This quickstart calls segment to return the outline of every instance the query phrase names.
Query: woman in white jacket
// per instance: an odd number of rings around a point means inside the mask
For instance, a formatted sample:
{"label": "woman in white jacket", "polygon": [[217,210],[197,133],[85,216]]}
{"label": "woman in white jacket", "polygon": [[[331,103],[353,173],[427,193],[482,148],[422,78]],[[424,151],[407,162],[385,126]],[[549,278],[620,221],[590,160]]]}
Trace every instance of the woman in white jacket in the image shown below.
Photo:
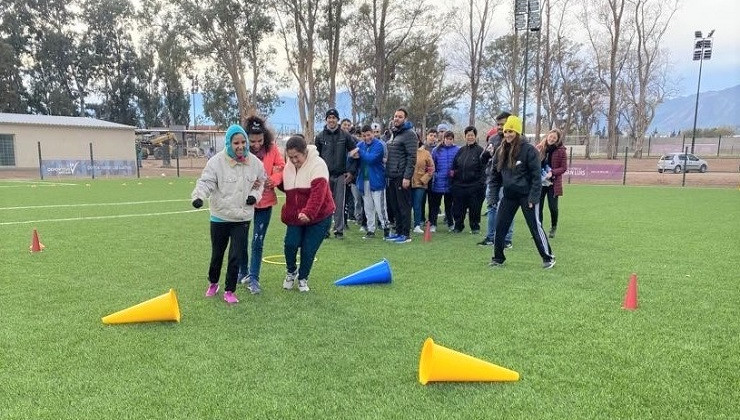
{"label": "woman in white jacket", "polygon": [[239,267],[245,255],[250,222],[254,216],[254,205],[262,198],[263,182],[266,177],[262,163],[258,158],[249,152],[246,132],[240,125],[231,125],[225,134],[225,149],[209,159],[191,195],[193,207],[200,208],[203,204],[203,199],[210,197],[210,231],[212,250],[208,278],[210,283],[206,292],[206,297],[214,296],[219,290],[219,280],[225,251],[230,242],[226,275],[224,299],[228,304],[238,303],[235,292]]}

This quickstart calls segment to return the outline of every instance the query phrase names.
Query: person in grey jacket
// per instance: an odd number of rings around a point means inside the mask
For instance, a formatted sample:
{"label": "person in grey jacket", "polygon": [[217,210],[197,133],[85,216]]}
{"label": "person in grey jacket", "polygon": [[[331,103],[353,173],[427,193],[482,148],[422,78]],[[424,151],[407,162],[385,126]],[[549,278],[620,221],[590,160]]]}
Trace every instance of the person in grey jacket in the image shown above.
{"label": "person in grey jacket", "polygon": [[219,280],[226,248],[230,242],[227,266],[224,299],[229,304],[238,303],[235,293],[239,268],[245,255],[250,223],[254,216],[254,205],[261,200],[266,175],[261,161],[248,151],[247,140],[248,136],[240,125],[231,125],[225,134],[225,148],[209,159],[191,194],[192,204],[195,208],[203,207],[203,200],[210,197],[210,233],[212,249],[208,276],[209,284],[205,297],[215,296],[219,289]]}
{"label": "person in grey jacket", "polygon": [[408,120],[408,114],[405,109],[400,108],[395,111],[393,119],[393,126],[391,130],[391,136],[387,143],[388,157],[386,164],[386,176],[388,180],[387,193],[388,204],[395,218],[395,233],[385,239],[398,243],[407,243],[411,241],[410,231],[412,202],[411,195],[411,180],[416,162],[418,138],[413,129],[413,125]]}

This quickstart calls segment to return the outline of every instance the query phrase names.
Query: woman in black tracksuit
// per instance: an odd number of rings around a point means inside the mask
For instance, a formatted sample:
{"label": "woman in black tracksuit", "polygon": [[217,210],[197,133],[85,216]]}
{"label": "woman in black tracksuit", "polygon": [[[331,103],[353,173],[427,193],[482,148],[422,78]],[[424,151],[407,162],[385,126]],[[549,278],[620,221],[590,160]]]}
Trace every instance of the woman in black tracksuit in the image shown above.
{"label": "woman in black tracksuit", "polygon": [[503,187],[503,196],[499,204],[496,221],[496,234],[494,240],[494,253],[490,265],[494,267],[502,266],[505,260],[504,251],[504,235],[498,232],[506,232],[512,222],[518,208],[521,207],[524,216],[539,253],[543,261],[543,268],[548,269],[554,266],[555,260],[546,235],[538,218],[541,187],[541,172],[540,155],[536,148],[524,140],[522,136],[522,122],[517,116],[509,116],[503,128],[503,141],[493,158],[491,184],[493,196],[498,196],[499,189]]}

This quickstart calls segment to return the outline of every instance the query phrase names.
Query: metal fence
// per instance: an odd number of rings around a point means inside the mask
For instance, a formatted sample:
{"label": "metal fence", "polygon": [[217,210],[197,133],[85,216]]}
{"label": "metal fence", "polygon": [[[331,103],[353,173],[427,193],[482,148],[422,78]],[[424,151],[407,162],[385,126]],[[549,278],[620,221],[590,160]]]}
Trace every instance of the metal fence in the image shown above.
{"label": "metal fence", "polygon": [[[740,136],[725,137],[719,136],[710,138],[704,137],[695,139],[693,153],[704,158],[719,157],[740,157]],[[680,152],[689,147],[690,153],[692,140],[690,136],[680,137],[648,137],[643,140],[642,157],[658,157],[667,153]],[[606,157],[608,140],[595,136],[583,136],[575,135],[565,137],[565,144],[569,146],[582,146],[573,148],[576,156],[584,156],[587,139],[591,157]],[[621,155],[627,147],[628,154],[634,154],[635,150],[634,138],[623,136],[618,138],[617,151]]]}

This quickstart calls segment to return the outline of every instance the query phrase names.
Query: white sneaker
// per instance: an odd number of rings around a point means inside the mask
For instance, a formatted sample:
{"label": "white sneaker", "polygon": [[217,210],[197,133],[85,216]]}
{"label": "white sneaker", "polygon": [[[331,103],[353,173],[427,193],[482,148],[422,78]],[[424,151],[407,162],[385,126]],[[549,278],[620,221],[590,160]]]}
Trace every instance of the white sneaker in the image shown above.
{"label": "white sneaker", "polygon": [[292,289],[295,281],[298,275],[297,271],[292,273],[287,271],[285,279],[283,283],[283,288],[287,290],[288,290]]}
{"label": "white sneaker", "polygon": [[416,226],[413,230],[414,233],[423,234],[424,232],[424,231],[420,226]]}
{"label": "white sneaker", "polygon": [[307,292],[310,290],[306,279],[299,279],[298,282],[298,290],[301,292]]}
{"label": "white sneaker", "polygon": [[366,228],[362,226],[361,226],[359,230],[359,231],[364,233],[365,231],[366,233]]}
{"label": "white sneaker", "polygon": [[435,225],[431,225],[430,227],[430,231],[431,233],[435,233],[436,231],[436,227]]}

